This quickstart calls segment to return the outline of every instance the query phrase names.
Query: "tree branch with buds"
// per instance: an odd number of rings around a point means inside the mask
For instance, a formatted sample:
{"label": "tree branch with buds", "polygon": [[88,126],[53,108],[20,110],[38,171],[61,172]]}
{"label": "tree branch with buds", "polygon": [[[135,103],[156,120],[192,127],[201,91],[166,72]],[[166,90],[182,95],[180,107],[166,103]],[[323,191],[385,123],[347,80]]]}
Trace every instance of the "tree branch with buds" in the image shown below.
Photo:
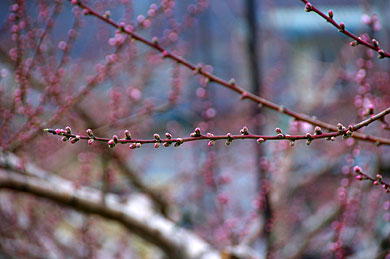
{"label": "tree branch with buds", "polygon": [[[173,138],[170,133],[165,133],[165,138],[161,138],[159,134],[154,134],[154,139],[134,139],[128,130],[124,130],[124,138],[119,138],[116,134],[111,138],[96,137],[91,129],[86,130],[87,135],[82,135],[72,134],[72,130],[69,126],[64,129],[44,129],[45,132],[61,136],[63,141],[69,141],[73,144],[81,140],[87,140],[90,145],[94,143],[95,141],[106,142],[109,148],[113,148],[118,144],[130,144],[128,148],[133,149],[139,148],[144,144],[154,144],[154,148],[158,148],[162,145],[168,147],[173,144],[176,148],[177,147],[186,142],[204,140],[208,140],[208,146],[213,146],[216,140],[226,140],[225,144],[230,145],[233,140],[239,140],[250,139],[255,140],[259,143],[262,143],[268,140],[289,140],[292,146],[294,145],[296,140],[306,140],[306,144],[309,145],[314,140],[320,139],[333,140],[339,136],[343,136],[344,139],[351,137],[360,129],[367,126],[373,122],[381,119],[390,113],[390,107],[373,116],[354,125],[350,125],[346,128],[340,122],[337,126],[337,132],[323,133],[320,127],[315,127],[313,134],[307,133],[304,135],[295,135],[283,134],[280,128],[275,129],[276,135],[272,136],[249,134],[248,127],[243,127],[240,131],[241,135],[235,135],[228,133],[225,135],[215,135],[211,133],[201,134],[200,128],[196,128],[192,134],[188,137]],[[380,143],[383,144],[390,144],[390,139],[388,143]]]}
{"label": "tree branch with buds", "polygon": [[383,58],[390,58],[390,53],[380,48],[379,45],[378,41],[374,39],[370,42],[361,38],[361,37],[357,36],[346,29],[346,25],[342,22],[338,23],[333,19],[334,14],[332,10],[329,10],[327,15],[318,9],[309,2],[310,1],[305,0],[301,0],[305,5],[305,11],[308,12],[315,12],[335,27],[342,33],[355,40],[350,43],[351,46],[363,45],[377,52],[378,54],[378,58],[382,59]]}

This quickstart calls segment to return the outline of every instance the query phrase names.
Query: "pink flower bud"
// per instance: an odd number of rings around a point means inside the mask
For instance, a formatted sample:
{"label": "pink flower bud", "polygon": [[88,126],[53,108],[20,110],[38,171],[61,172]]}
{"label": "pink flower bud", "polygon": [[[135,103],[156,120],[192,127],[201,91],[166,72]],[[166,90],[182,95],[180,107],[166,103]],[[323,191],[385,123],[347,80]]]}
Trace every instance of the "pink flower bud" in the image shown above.
{"label": "pink flower bud", "polygon": [[309,12],[312,11],[312,5],[310,3],[306,3],[305,7],[304,11],[305,9],[305,12]]}
{"label": "pink flower bud", "polygon": [[342,32],[345,30],[345,24],[342,22],[340,22],[339,27],[339,31]]}
{"label": "pink flower bud", "polygon": [[328,13],[329,18],[331,18],[332,19],[334,15],[332,10],[329,10]]}
{"label": "pink flower bud", "polygon": [[110,139],[107,143],[109,148],[114,148],[115,147],[115,143],[113,139]]}

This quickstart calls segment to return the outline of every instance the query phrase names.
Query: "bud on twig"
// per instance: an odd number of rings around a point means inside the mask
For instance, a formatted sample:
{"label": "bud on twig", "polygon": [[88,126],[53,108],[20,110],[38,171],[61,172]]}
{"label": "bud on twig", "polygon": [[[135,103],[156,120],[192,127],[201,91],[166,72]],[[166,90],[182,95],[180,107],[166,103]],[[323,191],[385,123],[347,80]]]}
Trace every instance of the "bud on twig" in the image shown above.
{"label": "bud on twig", "polygon": [[332,10],[329,10],[328,13],[329,18],[333,19],[333,15],[334,15]]}
{"label": "bud on twig", "polygon": [[305,12],[309,12],[312,11],[312,7],[311,3],[307,3],[305,6]]}
{"label": "bud on twig", "polygon": [[344,32],[345,28],[345,24],[342,22],[340,22],[339,27],[339,32]]}
{"label": "bud on twig", "polygon": [[130,132],[128,131],[130,130],[125,130],[124,133],[126,141],[127,140],[131,140],[132,137]]}

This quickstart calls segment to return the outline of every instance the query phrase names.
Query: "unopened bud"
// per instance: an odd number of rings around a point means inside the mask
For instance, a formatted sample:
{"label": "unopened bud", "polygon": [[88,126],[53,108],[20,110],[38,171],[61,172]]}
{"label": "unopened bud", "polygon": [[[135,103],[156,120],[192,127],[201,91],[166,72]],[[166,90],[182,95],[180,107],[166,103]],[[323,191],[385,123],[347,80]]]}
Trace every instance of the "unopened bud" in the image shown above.
{"label": "unopened bud", "polygon": [[245,125],[240,131],[241,135],[249,135],[248,129]]}
{"label": "unopened bud", "polygon": [[93,131],[91,129],[87,129],[86,131],[89,137],[92,138],[94,137]]}
{"label": "unopened bud", "polygon": [[67,134],[71,134],[71,128],[68,126],[66,126],[65,129]]}
{"label": "unopened bud", "polygon": [[345,29],[345,24],[342,22],[340,22],[339,27],[339,32],[343,32]]}
{"label": "unopened bud", "polygon": [[333,15],[333,11],[331,10],[329,10],[328,13],[329,18],[331,18],[332,20],[334,13]]}
{"label": "unopened bud", "polygon": [[132,137],[130,132],[128,131],[130,130],[125,130],[124,133],[126,141],[127,140],[131,140]]}
{"label": "unopened bud", "polygon": [[373,39],[372,40],[373,45],[376,49],[379,45],[379,44],[377,40]]}
{"label": "unopened bud", "polygon": [[305,10],[304,8],[305,12],[309,12],[312,11],[312,7],[311,3],[307,3],[305,6]]}
{"label": "unopened bud", "polygon": [[257,141],[257,143],[261,143],[265,142],[265,139],[263,138],[258,138]]}
{"label": "unopened bud", "polygon": [[314,130],[315,131],[315,135],[321,135],[322,133],[322,131],[320,127],[318,126],[316,126]]}
{"label": "unopened bud", "polygon": [[380,59],[383,59],[385,57],[385,53],[384,50],[380,49],[378,51],[379,56],[378,54],[378,58]]}
{"label": "unopened bud", "polygon": [[112,139],[110,139],[107,143],[109,148],[114,148],[115,146],[115,141]]}

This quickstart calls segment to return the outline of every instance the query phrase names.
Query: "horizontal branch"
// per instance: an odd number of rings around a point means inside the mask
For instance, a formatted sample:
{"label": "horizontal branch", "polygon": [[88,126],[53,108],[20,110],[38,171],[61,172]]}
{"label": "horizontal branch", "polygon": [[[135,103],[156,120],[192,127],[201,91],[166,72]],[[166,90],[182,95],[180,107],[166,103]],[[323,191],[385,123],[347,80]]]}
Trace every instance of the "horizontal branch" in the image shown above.
{"label": "horizontal branch", "polygon": [[[154,134],[154,139],[133,139],[129,131],[127,129],[124,133],[124,138],[118,138],[117,134],[110,138],[96,137],[93,133],[91,129],[86,130],[87,135],[80,135],[72,134],[71,127],[66,127],[66,129],[45,129],[44,131],[52,134],[62,136],[63,141],[69,140],[73,144],[81,140],[88,140],[89,145],[95,142],[95,141],[106,142],[111,149],[117,144],[130,144],[130,149],[140,148],[142,144],[154,144],[155,148],[159,148],[161,144],[166,147],[168,147],[172,144],[178,146],[186,142],[189,142],[203,140],[209,140],[208,145],[213,146],[215,141],[220,140],[226,140],[226,144],[230,145],[233,140],[237,140],[250,139],[255,140],[259,143],[262,143],[268,140],[289,140],[293,146],[296,140],[306,140],[306,144],[309,145],[313,140],[320,139],[335,140],[333,139],[341,135],[345,139],[354,136],[359,129],[366,126],[375,121],[383,118],[390,113],[390,108],[388,108],[375,115],[354,125],[349,125],[346,129],[340,122],[337,127],[337,132],[323,133],[320,127],[316,127],[313,134],[307,133],[304,135],[293,135],[283,134],[280,128],[275,129],[277,135],[270,136],[249,134],[247,126],[241,129],[241,135],[235,135],[228,133],[225,135],[215,135],[211,133],[207,133],[206,135],[201,134],[200,129],[196,128],[194,132],[190,134],[190,137],[176,138],[172,138],[171,133],[166,133],[164,139],[157,134]],[[390,145],[390,140],[387,140],[389,143],[383,143]]]}
{"label": "horizontal branch", "polygon": [[333,18],[333,11],[329,9],[328,15],[322,12],[310,3],[309,1],[305,0],[300,0],[306,5],[305,8],[305,12],[309,12],[313,11],[319,15],[335,27],[342,33],[346,35],[354,40],[350,45],[355,46],[359,44],[363,45],[377,52],[378,52],[378,58],[383,58],[385,57],[390,58],[390,53],[385,51],[379,47],[379,44],[377,40],[373,39],[371,43],[355,35],[346,29],[345,28],[345,24],[342,22],[338,24]]}
{"label": "horizontal branch", "polygon": [[115,221],[121,224],[134,234],[157,246],[165,252],[169,258],[220,258],[219,253],[198,237],[190,232],[177,226],[177,225],[152,211],[146,199],[141,195],[132,197],[127,203],[120,203],[120,198],[113,194],[107,194],[105,205],[101,201],[101,192],[92,188],[82,187],[76,189],[71,182],[55,177],[57,181],[47,181],[32,177],[8,171],[0,170],[0,189],[9,189],[34,195],[38,197],[47,199],[61,205],[66,206],[84,213],[99,215],[104,218]]}
{"label": "horizontal branch", "polygon": [[[204,76],[209,82],[214,82],[235,92],[241,95],[241,99],[248,99],[263,106],[287,115],[296,119],[297,120],[306,122],[315,126],[319,126],[330,131],[338,132],[337,126],[324,122],[304,114],[293,111],[284,107],[284,106],[276,104],[257,95],[250,93],[237,86],[234,79],[227,81],[207,71],[201,66],[196,66],[183,58],[163,48],[159,43],[156,36],[152,40],[148,40],[135,32],[134,31],[131,26],[127,26],[123,23],[119,24],[110,19],[110,18],[100,14],[90,8],[79,0],[70,0],[71,3],[78,6],[83,9],[83,14],[93,16],[117,29],[120,32],[128,35],[134,40],[138,41],[152,48],[161,53],[163,58],[171,59],[177,63],[182,65],[193,71],[196,74]],[[390,139],[376,137],[364,134],[357,133],[353,135],[354,138],[379,144],[390,144]]]}

